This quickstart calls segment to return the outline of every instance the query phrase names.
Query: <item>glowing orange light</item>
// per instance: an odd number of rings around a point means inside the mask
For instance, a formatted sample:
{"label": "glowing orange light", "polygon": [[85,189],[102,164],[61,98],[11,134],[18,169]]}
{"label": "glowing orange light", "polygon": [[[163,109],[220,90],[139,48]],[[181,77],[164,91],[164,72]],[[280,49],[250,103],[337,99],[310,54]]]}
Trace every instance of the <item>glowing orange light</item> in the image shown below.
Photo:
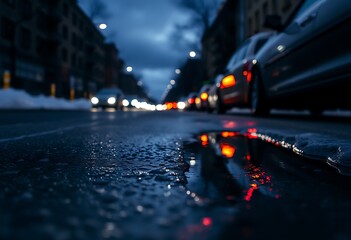
{"label": "glowing orange light", "polygon": [[203,92],[203,94],[202,92],[200,96],[201,100],[206,101],[208,98],[208,94],[205,92]]}
{"label": "glowing orange light", "polygon": [[173,105],[172,103],[166,103],[167,109],[168,110],[172,109]]}
{"label": "glowing orange light", "polygon": [[208,142],[208,136],[205,134],[204,134],[200,136],[200,140],[203,142]]}
{"label": "glowing orange light", "polygon": [[226,77],[222,79],[220,86],[221,89],[231,87],[235,85],[236,83],[235,77],[233,75],[230,75],[226,76]]}
{"label": "glowing orange light", "polygon": [[232,137],[233,137],[237,134],[234,132],[222,132],[221,134],[223,138]]}
{"label": "glowing orange light", "polygon": [[178,104],[175,102],[172,103],[172,108],[175,109],[179,108],[178,107]]}
{"label": "glowing orange light", "polygon": [[208,225],[209,227],[212,223],[212,219],[209,217],[204,217],[202,220],[202,224],[207,227]]}
{"label": "glowing orange light", "polygon": [[228,144],[223,144],[225,143],[221,144],[220,143],[221,151],[222,155],[228,158],[230,158],[234,156],[235,152],[235,148],[232,146]]}
{"label": "glowing orange light", "polygon": [[195,100],[196,105],[197,104],[200,104],[201,102],[200,98],[197,97]]}

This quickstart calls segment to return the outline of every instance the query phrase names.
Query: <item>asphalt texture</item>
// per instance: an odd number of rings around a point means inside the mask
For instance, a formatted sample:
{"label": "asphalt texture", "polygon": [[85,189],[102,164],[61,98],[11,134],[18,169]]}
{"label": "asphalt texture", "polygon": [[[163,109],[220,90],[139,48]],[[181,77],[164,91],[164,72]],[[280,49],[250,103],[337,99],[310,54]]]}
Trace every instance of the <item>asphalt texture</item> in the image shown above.
{"label": "asphalt texture", "polygon": [[[12,112],[1,112],[0,127],[0,239],[52,239],[56,240],[77,239],[263,239],[351,239],[350,218],[351,178],[340,174],[333,168],[324,164],[300,157],[284,149],[234,133],[236,129],[260,125],[257,119],[249,117],[219,116],[193,112],[124,112],[26,111]],[[228,125],[234,135],[223,135],[223,131],[228,131]]]}

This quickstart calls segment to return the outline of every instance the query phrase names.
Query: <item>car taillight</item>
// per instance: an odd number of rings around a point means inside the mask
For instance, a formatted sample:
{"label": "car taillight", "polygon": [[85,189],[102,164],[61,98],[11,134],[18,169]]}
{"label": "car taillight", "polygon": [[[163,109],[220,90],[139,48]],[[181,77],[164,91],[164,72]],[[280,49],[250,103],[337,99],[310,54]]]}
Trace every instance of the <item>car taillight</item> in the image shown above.
{"label": "car taillight", "polygon": [[236,81],[234,75],[230,75],[226,76],[226,77],[222,79],[220,86],[221,89],[231,87],[235,85],[236,83]]}
{"label": "car taillight", "polygon": [[252,65],[248,62],[246,63],[245,63],[243,71],[243,77],[244,75],[246,79],[249,83],[251,81],[252,77],[251,68],[252,70]]}
{"label": "car taillight", "polygon": [[201,100],[206,101],[208,98],[208,94],[205,92],[203,92],[203,94],[202,92],[200,96]]}
{"label": "car taillight", "polygon": [[195,100],[194,98],[190,98],[189,100],[188,98],[188,103],[191,104],[192,104],[196,101]]}
{"label": "car taillight", "polygon": [[197,104],[200,104],[201,102],[200,98],[197,97],[195,100],[196,105]]}

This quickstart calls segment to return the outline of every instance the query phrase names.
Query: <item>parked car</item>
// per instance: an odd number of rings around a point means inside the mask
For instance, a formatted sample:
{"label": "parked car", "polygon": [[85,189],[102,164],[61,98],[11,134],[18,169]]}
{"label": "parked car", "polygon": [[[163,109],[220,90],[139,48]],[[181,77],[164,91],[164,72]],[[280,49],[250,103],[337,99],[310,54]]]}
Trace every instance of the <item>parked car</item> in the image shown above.
{"label": "parked car", "polygon": [[[223,77],[223,74],[219,74],[215,77],[214,82],[211,86],[208,92],[208,103],[207,110],[210,114],[211,113],[215,110],[219,110],[218,101],[218,88]],[[221,109],[219,112],[223,112]]]}
{"label": "parked car", "polygon": [[221,81],[217,82],[217,96],[216,109],[218,113],[225,113],[229,109],[233,107],[249,107],[250,103],[249,94],[251,78],[252,78],[251,69],[252,63],[258,50],[267,42],[269,38],[273,36],[274,32],[272,31],[258,33],[252,36],[243,42],[240,46],[234,53],[228,62],[224,72],[223,77]]}
{"label": "parked car", "polygon": [[186,98],[186,104],[185,109],[188,110],[196,110],[196,106],[195,101],[197,97],[197,93],[195,92],[191,92],[191,94],[190,92]]}
{"label": "parked car", "polygon": [[208,92],[211,86],[210,84],[204,84],[200,89],[198,94],[198,98],[195,103],[196,103],[196,106],[197,110],[202,111],[206,110],[208,105]]}
{"label": "parked car", "polygon": [[92,107],[95,108],[101,107],[102,108],[113,108],[121,110],[123,109],[123,105],[122,102],[124,98],[124,95],[122,91],[118,88],[114,87],[115,88],[104,88],[98,91],[96,95],[95,96],[91,98]]}
{"label": "parked car", "polygon": [[266,26],[279,32],[257,53],[256,58],[253,62],[252,77],[252,87],[250,93],[252,112],[259,115],[268,114],[271,108],[299,109],[307,109],[318,114],[327,109],[351,109],[350,93],[351,69],[351,46],[350,42],[351,10],[351,0],[306,0],[301,3],[286,24],[282,24],[280,16],[266,16]]}

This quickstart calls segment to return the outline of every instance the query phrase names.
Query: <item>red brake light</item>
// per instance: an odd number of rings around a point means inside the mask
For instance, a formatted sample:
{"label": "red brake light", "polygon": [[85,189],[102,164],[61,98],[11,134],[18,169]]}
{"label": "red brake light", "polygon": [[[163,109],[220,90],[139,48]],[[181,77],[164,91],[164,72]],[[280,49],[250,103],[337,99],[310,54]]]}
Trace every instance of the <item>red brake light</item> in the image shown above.
{"label": "red brake light", "polygon": [[236,81],[234,75],[230,75],[226,76],[226,77],[222,79],[220,86],[221,89],[231,87],[235,85],[236,83]]}
{"label": "red brake light", "polygon": [[243,76],[245,76],[247,81],[250,82],[252,78],[252,72],[251,74],[252,65],[248,62],[246,63],[245,63],[243,72]]}
{"label": "red brake light", "polygon": [[195,100],[194,98],[190,98],[189,100],[188,98],[188,103],[191,104],[192,104],[196,101]]}

